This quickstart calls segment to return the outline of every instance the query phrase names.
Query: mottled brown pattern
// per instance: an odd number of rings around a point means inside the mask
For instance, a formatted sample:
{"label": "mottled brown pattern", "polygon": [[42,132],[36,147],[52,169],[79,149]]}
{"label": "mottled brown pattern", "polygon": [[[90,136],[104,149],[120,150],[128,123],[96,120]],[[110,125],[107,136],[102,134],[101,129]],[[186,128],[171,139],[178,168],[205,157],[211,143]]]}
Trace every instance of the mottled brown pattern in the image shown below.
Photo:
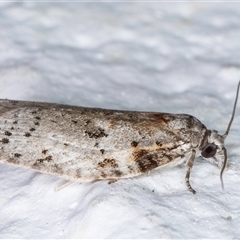
{"label": "mottled brown pattern", "polygon": [[135,161],[136,160],[137,160],[150,152],[146,151],[148,150],[143,149],[139,149],[135,151],[134,150],[132,154]]}
{"label": "mottled brown pattern", "polygon": [[148,155],[138,160],[137,161],[137,162],[140,172],[147,172],[159,166],[158,165],[158,164],[156,160],[155,161],[155,156],[152,154],[148,154]]}
{"label": "mottled brown pattern", "polygon": [[161,113],[155,113],[151,115],[149,115],[155,119],[153,120],[155,120],[159,123],[161,124],[159,125],[166,127],[171,119],[170,118],[165,115],[167,114]]}
{"label": "mottled brown pattern", "polygon": [[137,164],[140,172],[150,171],[151,170],[159,166],[164,165],[172,161],[179,156],[175,151],[178,147],[170,143],[168,144],[162,144],[158,143],[158,144],[147,147],[149,148],[143,149],[139,149],[137,148],[132,150],[132,157],[134,158],[130,158],[131,161],[135,161]]}

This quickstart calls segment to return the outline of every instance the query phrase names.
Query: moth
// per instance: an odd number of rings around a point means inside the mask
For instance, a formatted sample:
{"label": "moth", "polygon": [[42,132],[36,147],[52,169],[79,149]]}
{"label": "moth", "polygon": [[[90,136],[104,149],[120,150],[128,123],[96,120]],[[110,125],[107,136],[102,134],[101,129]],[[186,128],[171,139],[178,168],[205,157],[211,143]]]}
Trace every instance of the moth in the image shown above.
{"label": "moth", "polygon": [[223,142],[228,135],[235,113],[239,91],[240,82],[239,81],[232,116],[225,133],[221,135],[215,130],[209,130],[196,118],[190,115],[153,112],[145,112],[110,110],[95,108],[90,108],[47,103],[7,100],[0,100],[0,162],[11,164],[45,173],[57,175],[71,181],[76,181],[86,182],[104,179],[115,180],[133,177],[150,172],[151,170],[163,167],[172,167],[186,162],[186,174],[185,178],[187,187],[193,193],[197,192],[191,186],[189,180],[195,157],[201,156],[208,161],[215,164],[221,169],[220,176],[223,187],[222,175],[227,163],[227,152]]}

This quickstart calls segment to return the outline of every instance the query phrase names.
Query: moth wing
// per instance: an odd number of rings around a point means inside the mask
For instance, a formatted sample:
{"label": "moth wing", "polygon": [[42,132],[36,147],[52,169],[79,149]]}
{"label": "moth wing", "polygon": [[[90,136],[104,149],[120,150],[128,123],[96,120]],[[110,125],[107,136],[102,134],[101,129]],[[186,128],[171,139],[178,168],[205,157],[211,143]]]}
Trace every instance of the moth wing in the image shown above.
{"label": "moth wing", "polygon": [[[99,179],[109,179],[136,176],[149,171],[160,166],[176,163],[175,159],[182,162],[183,157],[189,150],[195,142],[199,142],[200,131],[203,126],[199,121],[188,115],[177,115],[157,113],[147,113],[96,109],[41,103],[0,100],[0,138],[1,144],[0,161],[43,172],[58,175],[70,180],[89,181]],[[196,139],[192,139],[193,134]]]}

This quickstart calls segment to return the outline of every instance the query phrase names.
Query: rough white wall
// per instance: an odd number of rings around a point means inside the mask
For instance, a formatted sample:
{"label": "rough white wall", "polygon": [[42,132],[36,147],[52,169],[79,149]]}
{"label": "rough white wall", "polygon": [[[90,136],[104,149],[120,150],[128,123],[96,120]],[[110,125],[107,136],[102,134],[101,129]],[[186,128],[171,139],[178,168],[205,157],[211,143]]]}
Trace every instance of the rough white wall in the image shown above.
{"label": "rough white wall", "polygon": [[[184,113],[191,114],[200,119],[206,126],[224,132],[230,118],[237,83],[240,76],[240,3],[143,3],[88,3],[34,2],[14,3],[0,2],[0,98],[42,101],[109,108]],[[201,159],[196,159],[190,181],[197,192],[195,196],[186,189],[184,177],[185,173],[184,166],[154,172],[148,176],[121,180],[109,186],[106,181],[84,184],[74,183],[57,192],[53,189],[65,182],[60,178],[10,166],[0,163],[0,238],[237,238],[240,234],[239,168],[240,152],[240,110],[238,106],[237,115],[226,143],[231,162],[230,169],[224,173],[225,191],[220,188],[219,169]]]}

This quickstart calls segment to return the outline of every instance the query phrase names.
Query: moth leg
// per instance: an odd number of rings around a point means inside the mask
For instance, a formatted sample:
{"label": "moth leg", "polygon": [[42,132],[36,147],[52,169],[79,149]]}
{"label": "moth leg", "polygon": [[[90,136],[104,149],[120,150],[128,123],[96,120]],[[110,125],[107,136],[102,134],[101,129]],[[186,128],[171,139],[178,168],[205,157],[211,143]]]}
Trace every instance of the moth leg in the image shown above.
{"label": "moth leg", "polygon": [[64,188],[72,183],[72,181],[68,180],[68,181],[60,185],[54,189],[55,191],[56,192]]}
{"label": "moth leg", "polygon": [[190,192],[192,192],[194,195],[196,192],[191,186],[189,181],[191,169],[192,169],[193,164],[195,157],[196,151],[194,150],[192,150],[192,153],[189,159],[186,164],[187,170],[185,178],[186,184]]}

